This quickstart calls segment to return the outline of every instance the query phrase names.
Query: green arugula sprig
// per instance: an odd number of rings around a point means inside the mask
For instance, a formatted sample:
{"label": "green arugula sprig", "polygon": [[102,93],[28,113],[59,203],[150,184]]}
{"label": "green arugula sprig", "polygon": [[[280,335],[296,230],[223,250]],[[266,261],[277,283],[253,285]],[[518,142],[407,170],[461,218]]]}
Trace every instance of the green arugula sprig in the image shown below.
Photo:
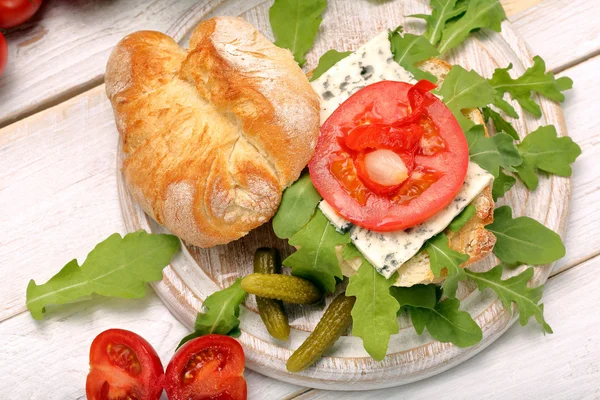
{"label": "green arugula sprig", "polygon": [[310,221],[314,214],[317,206],[322,198],[313,185],[309,173],[303,173],[301,177],[288,188],[283,193],[279,208],[272,221],[274,232],[279,239],[289,239]]}
{"label": "green arugula sprig", "polygon": [[438,50],[442,54],[459,45],[475,30],[482,28],[487,28],[499,32],[501,31],[501,22],[506,19],[506,15],[502,6],[498,0],[469,0],[465,14],[456,20],[446,24],[442,33],[441,41],[438,46]]}
{"label": "green arugula sprig", "polygon": [[565,248],[559,235],[535,220],[526,216],[512,218],[512,209],[508,206],[502,206],[494,210],[494,222],[485,228],[493,233],[497,240],[493,250],[494,254],[503,262],[510,265],[520,264],[539,265],[550,263],[562,258],[565,254]]}
{"label": "green arugula sprig", "polygon": [[436,46],[441,39],[444,28],[448,21],[465,13],[467,8],[466,4],[457,5],[457,0],[431,0],[430,5],[432,10],[432,14],[416,14],[408,16],[425,20],[427,24],[426,32],[422,35],[433,45]]}
{"label": "green arugula sprig", "polygon": [[194,332],[182,339],[178,346],[178,348],[189,340],[202,336],[210,334],[218,334],[238,337],[241,333],[239,325],[240,306],[245,299],[247,294],[241,287],[241,280],[239,277],[231,286],[212,294],[205,299],[202,306],[204,310],[197,314],[194,327]]}
{"label": "green arugula sprig", "polygon": [[344,52],[340,52],[336,50],[332,49],[324,53],[320,58],[317,66],[313,72],[310,81],[313,81],[317,79],[326,72],[338,62],[346,57],[352,53],[351,51]]}
{"label": "green arugula sprig", "polygon": [[336,246],[346,244],[350,242],[349,234],[339,234],[319,209],[309,223],[290,238],[289,243],[299,249],[283,261],[283,265],[293,268],[291,274],[310,280],[326,292],[334,292],[337,281],[343,278],[336,253]]}
{"label": "green arugula sprig", "polygon": [[581,148],[569,137],[557,137],[556,128],[552,125],[540,127],[536,130],[528,134],[517,147],[522,157],[523,161],[516,169],[518,176],[530,190],[536,190],[539,181],[536,170],[542,171],[556,175],[566,177],[571,176],[572,172],[571,165],[581,153]]}
{"label": "green arugula sprig", "polygon": [[501,22],[507,17],[499,0],[472,0],[467,2],[454,0],[432,0],[430,4],[433,12],[429,15],[425,14],[410,15],[425,20],[427,27],[424,36],[433,45],[437,47],[441,55],[465,41],[470,33],[481,28],[488,28],[497,32],[501,32]]}
{"label": "green arugula sprig", "polygon": [[532,99],[532,93],[538,93],[552,100],[559,102],[564,101],[565,97],[562,91],[572,88],[573,81],[567,77],[555,78],[553,72],[546,72],[546,67],[545,63],[541,57],[535,56],[533,65],[524,72],[520,77],[513,79],[508,72],[512,67],[512,63],[506,68],[497,68],[489,82],[491,86],[496,90],[497,97],[501,98],[504,93],[509,93],[511,97],[519,103],[522,108],[539,118],[542,114],[540,106]]}
{"label": "green arugula sprig", "polygon": [[528,268],[518,275],[506,280],[501,280],[503,268],[501,264],[489,271],[480,273],[465,270],[466,276],[477,284],[480,291],[489,288],[493,290],[501,300],[506,308],[510,310],[512,302],[516,304],[519,310],[519,319],[522,326],[526,325],[531,316],[534,316],[537,322],[541,324],[545,332],[552,333],[552,329],[546,322],[543,315],[543,304],[538,304],[541,299],[544,285],[533,288],[526,287],[533,276],[534,272],[533,268]]}
{"label": "green arugula sprig", "polygon": [[356,296],[356,302],[352,310],[353,327],[352,332],[353,336],[361,337],[365,349],[375,360],[380,361],[385,357],[387,350],[390,336],[399,332],[399,326],[397,315],[400,306],[397,301],[390,293],[390,288],[397,279],[398,275],[394,274],[391,278],[387,279],[375,270],[376,269],[364,259],[356,274],[350,277],[346,292],[347,296]]}
{"label": "green arugula sprig", "polygon": [[179,239],[173,235],[159,234],[149,234],[144,231],[139,231],[123,236],[115,233],[97,245],[88,255],[84,263],[80,267],[77,260],[70,261],[45,284],[37,285],[34,280],[30,281],[27,288],[26,304],[34,319],[42,319],[47,305],[62,304],[88,299],[94,293],[104,296],[127,298],[140,298],[146,295],[146,283],[161,280],[163,268],[168,265],[172,257],[179,250],[180,244]]}
{"label": "green arugula sprig", "polygon": [[458,282],[466,279],[464,271],[460,266],[468,260],[470,256],[455,251],[449,248],[448,243],[448,238],[445,233],[440,233],[427,241],[423,249],[428,253],[430,262],[430,267],[435,277],[440,277],[443,269],[447,270],[447,275],[442,285],[444,295],[451,298],[455,297],[458,286]]}
{"label": "green arugula sprig", "polygon": [[326,0],[275,0],[269,11],[269,15],[270,23],[276,39],[275,45],[289,49],[292,53],[297,63],[301,66],[305,64],[306,60],[304,56],[312,47],[320,25],[322,21],[321,16],[327,5]]}
{"label": "green arugula sprig", "polygon": [[391,44],[391,51],[396,62],[412,74],[417,80],[426,79],[432,82],[436,82],[437,78],[429,72],[424,71],[417,67],[417,63],[438,56],[439,53],[433,45],[426,39],[422,36],[407,34],[402,35],[403,28],[401,26],[389,32],[388,38]]}
{"label": "green arugula sprig", "polygon": [[491,173],[495,178],[499,176],[501,166],[505,170],[515,172],[515,167],[519,166],[522,162],[521,154],[515,145],[512,137],[504,133],[499,133],[491,137],[486,137],[483,125],[476,125],[465,133],[469,147],[470,160],[475,162],[484,169]]}
{"label": "green arugula sprig", "polygon": [[408,311],[416,331],[420,336],[425,328],[433,338],[441,342],[450,342],[459,347],[466,347],[474,345],[482,340],[482,330],[467,312],[459,310],[460,300],[453,298],[448,298],[440,302],[441,293],[435,284],[428,285],[415,285],[411,287],[391,287],[391,292],[402,308]]}

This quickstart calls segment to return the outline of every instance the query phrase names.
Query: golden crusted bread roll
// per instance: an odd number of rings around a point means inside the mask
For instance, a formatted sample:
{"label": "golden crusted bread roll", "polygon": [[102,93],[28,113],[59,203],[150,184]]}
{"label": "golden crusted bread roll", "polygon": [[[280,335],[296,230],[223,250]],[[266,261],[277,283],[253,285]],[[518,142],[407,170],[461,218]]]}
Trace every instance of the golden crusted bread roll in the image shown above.
{"label": "golden crusted bread roll", "polygon": [[224,244],[243,236],[272,217],[279,204],[282,191],[296,180],[312,155],[319,132],[319,99],[289,51],[277,47],[241,18],[219,17],[201,23],[191,36],[189,52],[183,49],[171,38],[159,32],[141,31],[125,37],[115,48],[108,62],[106,74],[106,92],[113,106],[116,124],[122,138],[123,150],[126,156],[122,169],[126,184],[135,199],[149,215],[188,243],[202,247]]}

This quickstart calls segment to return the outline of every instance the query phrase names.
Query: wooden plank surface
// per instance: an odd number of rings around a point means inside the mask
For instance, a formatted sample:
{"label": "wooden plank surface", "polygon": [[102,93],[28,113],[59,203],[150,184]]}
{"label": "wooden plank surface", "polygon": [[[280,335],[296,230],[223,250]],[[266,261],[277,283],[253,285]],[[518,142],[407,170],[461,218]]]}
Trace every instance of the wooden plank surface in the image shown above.
{"label": "wooden plank surface", "polygon": [[428,379],[401,387],[369,392],[342,392],[312,391],[300,396],[296,400],[324,400],[351,399],[356,400],[379,399],[395,400],[406,399],[434,399],[439,398],[447,400],[472,399],[486,400],[501,399],[600,399],[600,370],[598,362],[600,358],[600,337],[598,330],[600,315],[597,311],[597,305],[600,300],[600,293],[597,289],[599,282],[600,257],[597,257],[577,267],[551,278],[547,284],[544,295],[545,314],[555,333],[550,335],[543,335],[540,328],[534,324],[523,327],[516,324],[491,346],[473,358],[450,371]]}
{"label": "wooden plank surface", "polygon": [[0,127],[21,116],[70,97],[75,92],[101,83],[109,53],[114,45],[125,35],[136,30],[147,29],[165,31],[190,7],[198,0],[137,0],[115,1],[91,0],[54,0],[45,2],[39,12],[28,22],[18,27],[5,31],[9,49],[9,65],[0,80]]}
{"label": "wooden plank surface", "polygon": [[[65,100],[102,82],[106,61],[113,46],[126,34],[141,29],[151,29],[165,31],[190,7],[197,4],[197,0],[155,0],[151,2],[136,0],[106,2],[102,0],[55,0],[44,4],[40,11],[33,19],[19,27],[4,31],[9,45],[9,65],[0,80],[0,127],[4,126],[34,112]],[[584,0],[545,0],[550,6],[532,7],[542,0],[501,0],[509,16],[529,8],[528,12],[511,17],[524,37],[535,36],[534,50],[543,55],[552,68],[571,62],[572,57],[579,58],[600,48],[599,26],[592,22],[580,25],[577,17],[586,13],[598,13],[599,2]],[[570,36],[564,34],[565,30],[575,30],[587,39],[570,41]],[[559,43],[561,50],[557,52],[554,43]],[[563,12],[567,7],[570,12]]]}
{"label": "wooden plank surface", "polygon": [[[0,324],[0,336],[2,343],[0,350],[0,386],[3,391],[0,398],[8,399],[45,400],[49,399],[72,400],[85,400],[85,380],[88,370],[90,344],[95,336],[106,329],[117,328],[132,330],[147,339],[157,351],[165,368],[179,342],[189,332],[172,316],[168,313],[156,295],[150,291],[145,299],[131,300],[96,298],[90,301],[68,305],[53,313],[52,317],[40,322],[34,320],[27,314],[20,315]],[[302,388],[273,380],[247,369],[245,373],[250,399],[270,400],[293,396],[306,390]]]}
{"label": "wooden plank surface", "polygon": [[600,1],[594,0],[544,0],[544,1],[510,18],[516,30],[525,38],[535,54],[541,55],[546,62],[549,69],[555,71],[559,71],[600,53],[600,26],[597,22],[597,17],[600,13]]}

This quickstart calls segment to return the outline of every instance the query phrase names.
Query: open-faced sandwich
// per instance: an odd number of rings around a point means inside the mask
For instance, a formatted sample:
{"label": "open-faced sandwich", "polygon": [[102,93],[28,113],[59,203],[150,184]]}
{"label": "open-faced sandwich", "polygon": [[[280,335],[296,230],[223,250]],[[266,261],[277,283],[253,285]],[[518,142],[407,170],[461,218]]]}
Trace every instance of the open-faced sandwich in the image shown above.
{"label": "open-faced sandwich", "polygon": [[[439,332],[421,309],[439,312],[440,304],[459,313],[455,297],[460,280],[473,279],[482,289],[491,286],[484,274],[464,269],[485,257],[499,244],[496,253],[505,264],[544,264],[564,255],[559,236],[528,218],[528,240],[536,241],[532,234],[546,237],[536,255],[520,257],[502,235],[519,227],[525,217],[514,219],[506,206],[494,211],[494,200],[510,187],[511,178],[499,169],[525,175],[525,143],[542,135],[555,135],[552,126],[531,134],[518,146],[504,127],[490,137],[483,112],[499,127],[502,116],[488,106],[493,103],[507,109],[491,81],[507,72],[498,71],[491,80],[433,57],[438,50],[424,38],[402,33],[402,29],[382,32],[351,54],[342,54],[327,68],[321,64],[308,80],[289,52],[274,45],[253,27],[239,18],[220,17],[201,23],[192,35],[188,52],[164,34],[140,31],[125,38],[114,51],[107,68],[107,93],[113,105],[126,156],[122,172],[131,193],[148,214],[188,243],[205,248],[234,241],[273,217],[274,233],[298,249],[282,263],[291,268],[291,276],[281,273],[274,250],[258,249],[255,273],[245,277],[236,289],[259,296],[258,307],[270,333],[285,341],[290,329],[281,302],[315,304],[349,277],[347,291],[332,303],[315,332],[288,362],[288,369],[296,372],[310,365],[353,322],[353,333],[363,339],[367,351],[376,359],[384,357],[390,335],[399,331],[396,316],[402,306],[408,309],[420,334],[426,326],[433,337],[465,347],[481,340],[481,329],[469,318],[465,337]],[[540,290],[526,299],[531,304],[522,313],[533,315],[549,330],[541,315]],[[513,290],[497,269],[494,273],[497,290]],[[521,302],[520,297],[505,294],[506,304]],[[525,293],[527,278],[518,289]],[[495,177],[504,181],[494,187]]]}
{"label": "open-faced sandwich", "polygon": [[[428,22],[425,36],[403,33],[402,28],[381,32],[354,52],[328,51],[308,78],[296,62],[303,62],[304,53],[280,48],[290,46],[284,26],[272,24],[279,48],[241,18],[219,17],[202,22],[194,31],[187,51],[163,33],[145,31],[129,35],[116,46],[107,66],[106,87],[126,156],[122,170],[127,188],[146,213],[190,245],[209,247],[234,241],[262,224],[272,223],[274,233],[297,250],[281,263],[274,248],[256,250],[254,272],[208,298],[189,339],[211,333],[234,335],[239,329],[239,307],[247,293],[256,295],[260,314],[271,336],[286,341],[291,329],[282,303],[317,304],[327,293],[343,292],[331,301],[315,330],[288,360],[287,369],[295,373],[312,365],[352,324],[352,334],[361,337],[368,353],[378,361],[385,357],[390,336],[398,332],[398,313],[409,315],[417,332],[464,348],[480,342],[483,331],[467,312],[460,310],[456,294],[461,281],[472,280],[480,290],[491,288],[508,308],[515,303],[523,325],[533,316],[547,333],[552,331],[543,318],[542,287],[528,288],[533,266],[508,279],[502,279],[504,268],[552,263],[566,252],[559,236],[526,215],[513,218],[510,207],[494,205],[519,179],[529,190],[536,190],[539,172],[567,176],[580,150],[568,137],[559,137],[554,126],[543,126],[521,138],[506,117],[518,118],[515,105],[539,118],[541,110],[531,95],[535,92],[560,102],[572,82],[567,78],[555,79],[538,56],[521,77],[512,77],[508,68],[498,68],[490,79],[439,58],[466,39],[471,31],[483,28],[499,31],[505,12],[496,0],[465,2],[447,2],[442,11],[435,1],[432,15],[418,16]],[[27,305],[41,316],[43,287],[30,283]],[[493,253],[501,263],[485,273],[468,268]],[[276,1],[271,11],[271,21],[280,20],[285,1]]]}

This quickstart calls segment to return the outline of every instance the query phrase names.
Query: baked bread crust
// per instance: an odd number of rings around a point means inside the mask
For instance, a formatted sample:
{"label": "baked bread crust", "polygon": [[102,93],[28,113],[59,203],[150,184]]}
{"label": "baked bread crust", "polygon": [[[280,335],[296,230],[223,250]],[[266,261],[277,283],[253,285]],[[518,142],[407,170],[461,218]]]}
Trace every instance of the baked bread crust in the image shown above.
{"label": "baked bread crust", "polygon": [[125,37],[115,48],[108,62],[106,74],[106,92],[112,104],[125,155],[122,170],[125,182],[134,198],[151,217],[188,243],[202,247],[224,244],[239,238],[270,219],[277,210],[283,190],[297,179],[313,153],[319,133],[319,99],[289,51],[277,47],[241,18],[219,17],[200,23],[192,34],[189,52],[183,49],[171,38],[159,32],[141,31]]}
{"label": "baked bread crust", "polygon": [[[487,187],[484,191],[475,198],[472,203],[476,208],[476,214],[457,232],[446,231],[449,241],[450,248],[461,253],[469,255],[469,260],[460,266],[464,268],[483,259],[491,253],[496,241],[495,235],[485,229],[485,225],[493,223],[493,215],[494,203],[491,192],[491,187]],[[431,270],[429,257],[426,252],[420,252],[405,263],[398,270],[399,276],[394,286],[412,286],[418,284],[424,284],[437,283],[443,281],[447,275],[447,270],[442,270],[441,276],[436,278]],[[431,59],[418,64],[419,68],[431,73],[437,77],[439,86],[451,68],[451,65],[440,59]],[[360,266],[360,258],[345,261],[342,257],[342,246],[337,246],[336,251],[342,272],[346,276],[354,275]],[[463,114],[477,124],[485,124],[482,116],[478,109],[463,110]],[[487,127],[485,128],[486,136],[488,135]]]}

